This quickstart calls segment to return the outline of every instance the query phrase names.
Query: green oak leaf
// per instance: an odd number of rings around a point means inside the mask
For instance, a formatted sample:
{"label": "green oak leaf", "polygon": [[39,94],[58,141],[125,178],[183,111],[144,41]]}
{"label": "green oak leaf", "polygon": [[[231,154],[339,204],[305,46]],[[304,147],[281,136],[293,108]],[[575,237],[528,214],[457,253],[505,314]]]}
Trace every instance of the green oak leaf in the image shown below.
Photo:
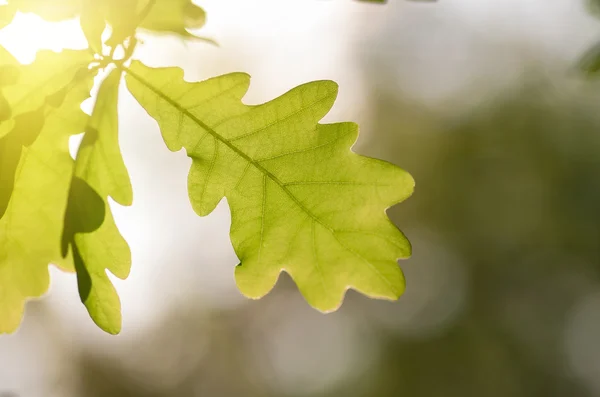
{"label": "green oak leaf", "polygon": [[187,29],[201,28],[204,24],[206,19],[205,11],[190,0],[125,0],[125,6],[123,0],[107,0],[109,7],[107,19],[113,28],[113,33],[106,43],[111,47],[121,43],[126,38],[133,35],[138,27],[153,33],[173,33],[189,39],[195,38],[203,39],[189,33]]}
{"label": "green oak leaf", "polygon": [[138,7],[139,3],[138,0],[104,0],[103,7],[99,10],[98,15],[102,16],[111,27],[112,30],[111,35],[106,42],[107,46],[114,47],[124,42],[126,38],[134,35],[139,24],[140,17]]}
{"label": "green oak leaf", "polygon": [[101,7],[104,7],[94,0],[83,0],[81,8],[80,25],[82,30],[91,49],[96,53],[102,53],[102,35],[106,27],[105,13]]}
{"label": "green oak leaf", "polygon": [[77,73],[85,69],[88,63],[94,59],[87,51],[66,50],[60,53],[56,53],[49,51],[42,51],[37,54],[35,62],[29,65],[19,65],[6,50],[2,49],[0,53],[0,75],[2,95],[0,106],[2,117],[0,124],[0,218],[2,218],[7,208],[12,192],[21,152],[34,143],[44,124],[46,112],[43,105],[54,96],[64,94],[63,89],[69,85]]}
{"label": "green oak leaf", "polygon": [[186,38],[197,38],[186,30],[203,27],[206,19],[205,11],[190,0],[10,0],[8,6],[0,7],[0,28],[5,19],[9,24],[16,10],[26,13],[34,13],[49,21],[59,21],[73,18],[80,16],[81,27],[91,48],[97,52],[101,52],[102,46],[101,36],[107,24],[111,25],[113,31],[106,44],[112,47],[121,44],[126,38],[132,36],[139,27],[152,33],[174,33]]}
{"label": "green oak leaf", "polygon": [[[20,323],[25,301],[29,298],[41,296],[47,290],[49,282],[48,263],[62,265],[65,270],[72,270],[61,257],[60,242],[73,165],[69,152],[68,137],[83,131],[89,118],[79,107],[88,96],[93,82],[91,75],[74,71],[67,91],[61,89],[41,102],[36,110],[38,116],[31,119],[25,117],[17,123],[19,131],[27,135],[29,123],[34,130],[40,129],[34,142],[22,149],[14,182],[14,188],[4,215],[0,220],[0,333],[14,332]],[[67,63],[73,58],[80,59],[76,53],[65,53],[62,59]],[[41,129],[37,117],[43,117],[44,121]]]}
{"label": "green oak leaf", "polygon": [[[203,9],[189,0],[67,0],[70,5],[71,14],[80,15],[80,25],[91,48],[98,53],[102,53],[102,35],[107,23],[111,26],[112,32],[106,43],[110,48],[123,43],[127,38],[134,36],[138,28],[154,33],[174,33],[186,38],[213,41],[190,34],[186,29],[202,28],[206,19],[206,15]],[[24,8],[34,13],[36,8],[32,6]]]}
{"label": "green oak leaf", "polygon": [[156,0],[148,13],[141,22],[140,27],[157,32],[169,32],[178,34],[182,36],[193,37],[186,29],[193,29],[202,27],[205,23],[206,19],[206,13],[202,8],[192,3],[192,0]]}
{"label": "green oak leaf", "polygon": [[116,276],[122,279],[128,277],[131,261],[131,255],[129,247],[119,232],[112,217],[107,199],[108,195],[121,205],[132,205],[132,190],[128,174],[121,156],[118,139],[118,118],[117,109],[119,84],[121,75],[120,71],[113,70],[103,82],[100,88],[94,110],[77,155],[74,176],[72,181],[62,243],[62,255],[66,256],[68,247],[72,247],[72,254],[77,275],[80,296],[94,322],[102,329],[111,334],[118,334],[121,328],[121,319],[120,300],[114,287],[107,276],[105,268],[109,270]]}
{"label": "green oak leaf", "polygon": [[357,138],[358,129],[355,123],[317,124],[332,106],[337,95],[337,84],[331,81],[318,81],[302,85],[265,104],[250,106],[241,101],[249,86],[250,76],[242,73],[233,73],[197,83],[184,82],[182,69],[176,68],[154,69],[133,61],[125,77],[129,90],[150,115],[157,120],[168,148],[174,152],[184,148],[193,161],[188,181],[192,207],[201,217],[209,214],[223,197],[227,197],[232,219],[230,235],[236,253],[241,262],[235,270],[237,284],[243,295],[259,299],[272,289],[281,271],[289,272],[305,298],[313,307],[326,312],[339,308],[346,290],[351,288],[375,298],[396,299],[404,292],[404,279],[396,259],[410,256],[410,244],[388,218],[385,209],[407,198],[413,191],[414,181],[408,173],[389,163],[357,155],[350,150]]}
{"label": "green oak leaf", "polygon": [[[64,50],[59,53],[45,50],[38,53],[34,62],[28,65],[18,65],[10,55],[4,48],[0,53],[1,68],[8,64],[12,69],[19,68],[18,72],[12,72],[20,76],[12,77],[12,83],[3,89],[3,93],[12,110],[13,116],[36,110],[43,104],[47,96],[58,91],[72,81],[74,74],[79,70],[94,60],[89,52],[78,50]],[[0,124],[0,138],[11,131],[14,126],[14,120],[10,120]]]}

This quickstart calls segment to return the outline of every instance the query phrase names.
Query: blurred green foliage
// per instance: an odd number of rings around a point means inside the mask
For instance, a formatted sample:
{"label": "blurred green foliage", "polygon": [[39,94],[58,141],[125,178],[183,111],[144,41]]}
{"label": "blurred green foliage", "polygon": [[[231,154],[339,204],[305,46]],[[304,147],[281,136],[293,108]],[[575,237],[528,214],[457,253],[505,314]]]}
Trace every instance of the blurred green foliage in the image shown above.
{"label": "blurred green foliage", "polygon": [[[591,76],[594,76],[600,69],[600,42],[598,42],[584,53],[581,58],[579,62],[579,66],[582,71]],[[596,18],[600,18],[600,0],[586,0],[586,7],[590,14],[596,17]]]}

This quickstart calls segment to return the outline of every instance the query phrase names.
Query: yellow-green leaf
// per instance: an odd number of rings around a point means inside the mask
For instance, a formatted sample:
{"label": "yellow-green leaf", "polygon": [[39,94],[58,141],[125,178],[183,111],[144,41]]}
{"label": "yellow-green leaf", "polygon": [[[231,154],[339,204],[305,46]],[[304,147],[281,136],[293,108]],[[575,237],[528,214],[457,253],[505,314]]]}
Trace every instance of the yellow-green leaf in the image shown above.
{"label": "yellow-green leaf", "polygon": [[142,28],[154,33],[174,33],[189,38],[195,37],[186,30],[203,27],[206,19],[206,15],[203,9],[195,4],[190,0],[10,0],[9,5],[5,7],[0,7],[0,28],[5,20],[9,23],[16,10],[26,13],[34,13],[49,21],[59,21],[74,18],[79,16],[82,29],[91,48],[97,52],[101,51],[102,46],[101,37],[107,22],[111,25],[113,32],[107,44],[112,47],[122,43],[126,38],[134,35],[137,28]]}
{"label": "yellow-green leaf", "polygon": [[63,236],[63,255],[66,255],[68,246],[72,248],[73,258],[77,274],[79,291],[81,299],[95,323],[105,331],[114,334],[121,330],[121,307],[118,295],[107,275],[106,268],[118,277],[123,279],[128,276],[131,262],[131,255],[129,247],[119,232],[112,217],[107,198],[109,196],[122,205],[130,205],[132,201],[132,190],[127,171],[121,156],[118,139],[118,116],[117,111],[118,91],[121,74],[115,69],[102,83],[90,122],[87,128],[77,156],[74,177],[72,182]]}
{"label": "yellow-green leaf", "polygon": [[[40,296],[47,290],[49,281],[48,263],[64,263],[61,258],[60,241],[73,165],[68,149],[69,136],[83,131],[89,117],[82,112],[80,105],[88,96],[93,80],[90,75],[85,79],[75,71],[71,76],[70,88],[46,101],[42,100],[37,109],[30,114],[26,113],[19,115],[13,131],[27,135],[30,128],[37,131],[37,139],[22,148],[13,184],[14,188],[4,215],[0,220],[0,333],[13,332],[19,325],[26,299]],[[63,60],[67,63],[78,56],[72,53],[63,55]],[[2,179],[0,189],[4,191],[6,181]],[[42,127],[38,126],[43,117]]]}
{"label": "yellow-green leaf", "polygon": [[106,27],[105,12],[102,5],[99,6],[97,0],[83,0],[80,19],[80,25],[82,30],[91,49],[97,53],[102,53],[102,34]]}
{"label": "yellow-green leaf", "polygon": [[299,86],[278,98],[262,105],[250,106],[241,103],[249,85],[250,76],[240,73],[229,74],[197,83],[184,82],[182,69],[176,68],[152,69],[134,61],[126,77],[128,88],[150,115],[158,121],[168,148],[174,152],[184,147],[193,161],[189,177],[189,192],[193,207],[200,216],[208,215],[225,196],[232,212],[231,238],[240,262],[235,272],[237,284],[244,295],[253,298],[262,297],[272,288],[282,270],[290,274],[309,304],[322,311],[335,310],[340,304],[347,289],[352,288],[375,298],[396,299],[404,292],[404,279],[396,259],[410,256],[410,244],[403,235],[390,221],[385,212],[388,207],[405,199],[412,193],[414,182],[408,173],[389,163],[357,155],[350,150],[357,137],[358,129],[354,123],[319,124],[319,120],[329,111],[337,95],[337,85],[330,81],[318,81]]}
{"label": "yellow-green leaf", "polygon": [[[185,36],[191,36],[186,29],[193,29],[202,27],[205,23],[206,17],[205,11],[198,6],[192,3],[192,0],[156,0],[148,13],[141,22],[140,27],[153,31],[160,32],[170,32]],[[149,2],[153,0],[145,0]]]}
{"label": "yellow-green leaf", "polygon": [[187,38],[192,38],[196,37],[186,30],[203,27],[206,19],[206,15],[203,9],[189,0],[108,0],[109,7],[107,19],[113,28],[113,33],[107,43],[110,47],[120,43],[126,38],[132,35],[138,27],[154,33],[174,33]]}
{"label": "yellow-green leaf", "polygon": [[2,49],[0,53],[0,74],[2,97],[0,112],[3,116],[0,125],[0,219],[6,210],[11,196],[14,177],[22,151],[34,143],[43,126],[46,114],[44,105],[46,101],[61,98],[56,97],[64,94],[64,89],[71,83],[78,72],[85,69],[88,63],[93,59],[87,51],[66,50],[60,53],[45,51],[38,53],[35,62],[29,65],[19,65],[6,50]]}

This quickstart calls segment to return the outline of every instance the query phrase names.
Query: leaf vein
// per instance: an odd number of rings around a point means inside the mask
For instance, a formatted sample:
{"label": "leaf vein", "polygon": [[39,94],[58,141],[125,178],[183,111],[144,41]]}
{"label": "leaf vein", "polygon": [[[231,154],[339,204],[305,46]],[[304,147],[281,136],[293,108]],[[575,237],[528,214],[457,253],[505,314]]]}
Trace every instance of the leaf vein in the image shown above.
{"label": "leaf vein", "polygon": [[[268,124],[257,129],[236,137],[231,138],[230,141],[233,142],[246,138],[264,131],[273,126],[281,123],[286,121],[303,112],[310,109],[314,106],[319,104],[331,98],[332,94],[328,92],[328,94],[318,99],[306,106],[302,107],[298,110],[282,118],[279,118],[275,121]],[[235,116],[240,117],[241,116]]]}

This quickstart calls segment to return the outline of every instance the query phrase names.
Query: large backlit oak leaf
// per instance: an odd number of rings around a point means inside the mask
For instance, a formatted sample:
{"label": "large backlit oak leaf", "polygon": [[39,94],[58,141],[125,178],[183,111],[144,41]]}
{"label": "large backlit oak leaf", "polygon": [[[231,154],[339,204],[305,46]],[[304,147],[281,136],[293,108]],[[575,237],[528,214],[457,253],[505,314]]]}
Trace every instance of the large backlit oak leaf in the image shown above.
{"label": "large backlit oak leaf", "polygon": [[132,190],[128,174],[121,155],[118,139],[118,91],[121,74],[115,69],[102,83],[92,115],[77,155],[74,176],[72,181],[62,243],[62,254],[66,255],[70,246],[77,275],[80,296],[94,322],[102,329],[112,334],[120,333],[121,325],[121,305],[116,290],[107,276],[106,268],[122,280],[128,276],[131,262],[130,249],[117,228],[113,219],[107,198],[111,197],[120,205],[132,205]]}
{"label": "large backlit oak leaf", "polygon": [[[49,281],[48,263],[66,264],[61,255],[60,244],[71,176],[73,171],[73,161],[70,156],[68,142],[69,136],[83,131],[89,117],[81,110],[80,105],[89,95],[93,80],[91,77],[83,79],[79,73],[73,73],[69,90],[60,90],[39,105],[38,112],[43,115],[44,121],[34,141],[22,149],[16,172],[13,191],[4,215],[0,220],[0,333],[13,332],[19,325],[22,315],[25,301],[29,298],[41,296],[47,290]],[[20,125],[20,132],[26,133],[28,122],[25,118]],[[33,120],[36,129],[39,120]]]}
{"label": "large backlit oak leaf", "polygon": [[247,74],[233,73],[197,83],[185,82],[180,68],[151,69],[135,61],[129,69],[126,79],[129,90],[152,117],[157,120],[168,148],[174,152],[184,148],[193,161],[188,181],[191,202],[195,211],[202,216],[209,214],[223,197],[227,198],[232,218],[230,236],[240,262],[235,271],[237,285],[243,294],[252,298],[262,297],[272,289],[281,271],[289,273],[308,302],[320,311],[332,311],[339,307],[347,289],[352,288],[372,297],[396,300],[404,291],[404,278],[396,259],[410,256],[410,243],[386,216],[385,209],[409,197],[415,184],[408,173],[389,163],[357,155],[350,150],[357,138],[358,129],[355,123],[318,124],[319,120],[331,109],[339,87],[332,81],[318,81],[302,85],[265,104],[250,106],[241,101],[249,86],[250,78]]}

